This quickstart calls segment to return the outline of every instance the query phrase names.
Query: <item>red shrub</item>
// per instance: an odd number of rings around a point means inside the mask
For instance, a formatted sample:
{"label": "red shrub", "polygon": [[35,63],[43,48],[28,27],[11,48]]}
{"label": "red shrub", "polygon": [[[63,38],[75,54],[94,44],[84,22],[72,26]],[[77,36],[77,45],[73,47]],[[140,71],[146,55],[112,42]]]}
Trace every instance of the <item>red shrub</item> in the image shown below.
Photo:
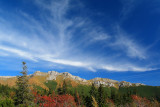
{"label": "red shrub", "polygon": [[149,107],[150,103],[150,101],[148,99],[140,97],[136,95],[132,95],[133,102],[138,106],[140,107],[144,107],[148,106]]}
{"label": "red shrub", "polygon": [[76,104],[73,96],[69,95],[60,95],[54,96],[54,94],[50,96],[45,96],[47,95],[42,96],[38,94],[35,92],[33,92],[33,93],[35,97],[34,102],[40,106],[47,107],[72,107],[76,106]]}

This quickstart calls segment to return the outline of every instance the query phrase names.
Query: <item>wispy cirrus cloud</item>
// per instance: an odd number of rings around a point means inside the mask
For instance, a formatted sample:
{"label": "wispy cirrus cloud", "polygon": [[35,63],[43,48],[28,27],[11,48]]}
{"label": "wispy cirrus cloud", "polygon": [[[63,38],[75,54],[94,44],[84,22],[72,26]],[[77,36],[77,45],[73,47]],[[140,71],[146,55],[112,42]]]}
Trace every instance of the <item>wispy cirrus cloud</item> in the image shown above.
{"label": "wispy cirrus cloud", "polygon": [[30,53],[24,52],[24,51],[13,48],[4,46],[0,46],[0,50],[7,51],[5,52],[13,53],[24,58],[25,58],[36,61],[32,56]]}
{"label": "wispy cirrus cloud", "polygon": [[[127,64],[123,64],[125,65],[119,65],[121,66],[118,65],[116,69],[115,66],[103,66],[102,68],[108,71],[117,71],[121,72],[130,71],[136,71],[137,73],[137,71],[141,72],[148,71],[156,70],[157,68],[141,67],[138,67],[133,65]],[[124,68],[124,66],[125,66],[125,67]],[[118,69],[117,70],[117,68],[118,68]]]}
{"label": "wispy cirrus cloud", "polygon": [[[104,69],[108,71],[142,71],[153,70],[149,67],[139,66],[133,62],[127,59],[129,58],[133,59],[136,58],[146,60],[146,53],[141,46],[136,43],[133,39],[128,38],[124,32],[120,32],[113,34],[108,33],[100,26],[93,24],[92,20],[90,22],[88,17],[80,17],[78,16],[71,19],[67,17],[71,5],[70,0],[50,1],[46,2],[43,0],[37,0],[33,3],[39,9],[38,20],[37,18],[22,10],[17,12],[18,16],[11,15],[15,19],[13,20],[19,21],[17,25],[13,22],[8,23],[4,17],[0,17],[2,23],[0,25],[2,30],[0,32],[0,51],[5,51],[9,56],[16,57],[20,57],[31,60],[36,61],[48,61],[48,62],[60,64],[60,66],[66,65],[70,66],[86,68],[92,71],[96,71],[98,69]],[[122,63],[121,56],[117,56],[118,59],[116,65],[114,62],[115,60],[114,55],[118,54],[123,52],[125,53],[124,57],[125,63],[123,59],[123,65]],[[102,53],[111,53],[106,55],[102,54]],[[106,44],[106,48],[102,46]],[[96,52],[101,53],[101,54],[97,54]],[[13,55],[9,53],[15,54]]]}
{"label": "wispy cirrus cloud", "polygon": [[133,39],[130,37],[132,36],[126,33],[121,29],[118,27],[117,33],[116,37],[115,35],[116,41],[112,44],[115,48],[115,46],[119,47],[117,48],[120,49],[125,52],[128,57],[138,58],[141,59],[145,59],[147,58],[146,51],[145,47],[143,47]]}
{"label": "wispy cirrus cloud", "polygon": [[130,15],[131,17],[130,13],[131,14],[133,10],[134,12],[134,10],[139,3],[143,1],[135,0],[120,0],[122,4],[123,5],[122,10],[120,15],[122,19],[121,20],[123,21],[129,17]]}

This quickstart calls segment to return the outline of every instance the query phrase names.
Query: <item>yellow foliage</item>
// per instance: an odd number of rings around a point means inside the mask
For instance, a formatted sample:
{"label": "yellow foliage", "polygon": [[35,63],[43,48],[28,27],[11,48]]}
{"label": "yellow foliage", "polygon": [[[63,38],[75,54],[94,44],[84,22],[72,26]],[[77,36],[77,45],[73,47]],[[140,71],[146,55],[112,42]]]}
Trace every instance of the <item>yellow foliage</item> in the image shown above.
{"label": "yellow foliage", "polygon": [[13,78],[6,78],[0,79],[0,84],[7,85],[11,87],[16,85],[16,82],[17,78],[15,77]]}
{"label": "yellow foliage", "polygon": [[34,85],[32,84],[42,87],[44,89],[48,90],[48,87],[43,83],[45,82],[47,77],[43,76],[35,76],[29,79],[29,84],[31,84]]}
{"label": "yellow foliage", "polygon": [[97,102],[93,96],[92,97],[93,102],[92,103],[93,107],[98,107],[98,106]]}

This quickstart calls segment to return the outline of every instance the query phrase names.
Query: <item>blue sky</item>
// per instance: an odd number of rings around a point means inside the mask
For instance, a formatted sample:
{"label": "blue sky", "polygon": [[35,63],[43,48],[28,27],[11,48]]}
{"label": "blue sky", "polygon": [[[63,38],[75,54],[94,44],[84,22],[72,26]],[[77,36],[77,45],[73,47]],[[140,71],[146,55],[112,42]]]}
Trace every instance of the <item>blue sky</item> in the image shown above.
{"label": "blue sky", "polygon": [[120,81],[139,82],[150,85],[159,85],[160,83],[159,73],[160,63],[160,35],[160,1],[158,0],[100,0],[36,0],[1,0],[0,5],[0,75],[18,75],[22,68],[21,62],[23,61],[27,62],[28,69],[30,74],[38,70],[43,72],[47,72],[50,70],[55,70],[61,72],[68,72],[86,79],[90,79],[98,76],[99,77],[114,79]]}

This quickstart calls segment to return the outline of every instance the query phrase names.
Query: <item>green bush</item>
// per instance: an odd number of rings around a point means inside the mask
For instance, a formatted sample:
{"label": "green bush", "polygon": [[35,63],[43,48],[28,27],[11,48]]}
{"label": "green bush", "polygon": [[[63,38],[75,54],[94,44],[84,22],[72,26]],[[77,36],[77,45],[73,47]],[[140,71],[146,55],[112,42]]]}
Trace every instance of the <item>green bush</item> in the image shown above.
{"label": "green bush", "polygon": [[0,107],[14,107],[14,101],[12,99],[6,98],[4,99],[0,99]]}

